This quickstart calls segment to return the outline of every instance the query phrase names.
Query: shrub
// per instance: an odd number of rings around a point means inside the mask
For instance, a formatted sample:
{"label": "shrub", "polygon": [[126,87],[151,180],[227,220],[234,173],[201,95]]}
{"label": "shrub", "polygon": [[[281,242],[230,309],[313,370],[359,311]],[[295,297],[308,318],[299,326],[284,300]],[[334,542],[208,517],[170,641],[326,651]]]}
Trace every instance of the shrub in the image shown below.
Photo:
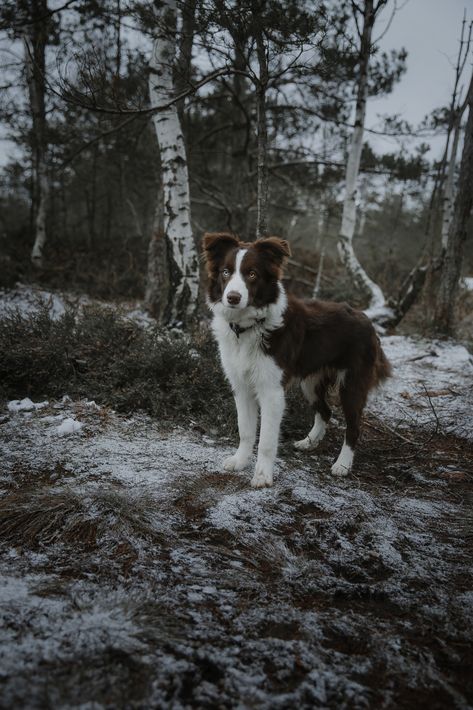
{"label": "shrub", "polygon": [[0,394],[1,398],[40,397],[60,397],[66,393],[73,397],[87,397],[126,413],[142,410],[161,419],[188,419],[194,417],[199,421],[210,426],[234,421],[233,403],[229,388],[222,375],[217,352],[207,326],[190,335],[162,329],[144,329],[109,308],[101,309],[93,307],[76,314],[70,310],[57,320],[51,319],[46,309],[27,315],[13,313],[0,319]]}
{"label": "shrub", "polygon": [[[58,319],[51,319],[47,308],[28,315],[13,313],[0,319],[0,399],[33,398],[59,398],[66,394],[74,398],[86,397],[127,414],[141,410],[164,422],[188,424],[190,420],[207,431],[234,436],[237,430],[235,406],[229,385],[223,375],[216,346],[206,323],[189,334],[157,327],[145,329],[110,308],[87,307],[79,312],[69,310]],[[310,424],[311,413],[309,407],[301,406],[300,393],[293,392],[288,395],[283,434],[292,438],[303,435]]]}

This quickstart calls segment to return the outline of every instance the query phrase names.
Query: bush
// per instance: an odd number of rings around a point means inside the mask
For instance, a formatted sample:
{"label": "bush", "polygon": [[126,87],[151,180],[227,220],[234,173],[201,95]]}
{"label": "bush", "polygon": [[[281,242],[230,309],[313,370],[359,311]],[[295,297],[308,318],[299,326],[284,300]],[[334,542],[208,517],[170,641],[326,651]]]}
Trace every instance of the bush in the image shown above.
{"label": "bush", "polygon": [[126,413],[142,410],[161,419],[187,419],[195,417],[198,422],[217,428],[217,423],[227,426],[235,421],[233,400],[229,387],[222,374],[217,351],[207,326],[190,335],[162,329],[144,329],[110,309],[94,308],[86,308],[79,314],[69,311],[57,320],[51,320],[46,308],[32,315],[11,314],[0,320],[0,394],[1,398],[42,397],[60,397],[66,393],[73,397],[87,397]]}
{"label": "bush", "polygon": [[[47,308],[26,316],[17,312],[0,319],[0,399],[37,398],[59,398],[66,394],[74,398],[86,397],[127,414],[141,410],[165,422],[189,425],[190,421],[208,431],[234,437],[237,431],[236,411],[231,390],[223,374],[216,345],[206,324],[188,334],[156,327],[145,329],[110,308],[88,307],[79,312],[68,311],[58,319],[51,319]],[[293,391],[288,397],[282,438],[300,438],[312,424],[310,407],[302,406],[299,392]]]}

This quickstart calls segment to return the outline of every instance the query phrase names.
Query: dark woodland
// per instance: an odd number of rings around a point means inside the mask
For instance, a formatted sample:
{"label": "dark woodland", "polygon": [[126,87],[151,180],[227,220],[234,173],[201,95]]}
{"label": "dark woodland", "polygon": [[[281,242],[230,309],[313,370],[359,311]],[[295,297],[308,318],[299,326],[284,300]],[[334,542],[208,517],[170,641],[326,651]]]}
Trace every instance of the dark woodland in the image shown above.
{"label": "dark woodland", "polygon": [[[437,47],[450,61],[449,99],[415,124],[401,114],[367,117],[371,103],[390,97],[408,76],[411,59],[406,47],[389,44],[393,22],[403,23],[406,2],[390,0],[2,0],[0,14],[0,576],[0,706],[7,708],[469,708],[473,706],[473,581],[471,563],[473,528],[473,21],[468,7],[458,25],[456,46]],[[277,235],[290,244],[283,286],[301,298],[350,303],[370,317],[392,366],[393,377],[369,399],[353,473],[341,481],[328,475],[344,432],[338,407],[332,429],[315,453],[295,452],[292,445],[308,427],[311,412],[302,411],[297,390],[288,393],[273,489],[251,490],[247,472],[224,472],[220,463],[238,440],[235,405],[210,331],[202,243],[206,232],[228,232],[246,242]]]}

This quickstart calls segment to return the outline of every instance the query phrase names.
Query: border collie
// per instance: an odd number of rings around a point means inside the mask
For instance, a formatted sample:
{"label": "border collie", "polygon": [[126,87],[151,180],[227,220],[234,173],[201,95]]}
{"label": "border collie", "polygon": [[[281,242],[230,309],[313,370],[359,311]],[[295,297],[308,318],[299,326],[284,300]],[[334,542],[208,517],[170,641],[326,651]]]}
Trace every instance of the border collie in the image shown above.
{"label": "border collie", "polygon": [[298,450],[314,449],[324,437],[331,413],[327,398],[331,388],[338,388],[346,423],[345,439],[340,454],[330,470],[336,475],[346,475],[352,466],[355,446],[358,440],[362,413],[370,389],[390,375],[390,366],[371,322],[363,313],[343,304],[318,301],[304,301],[286,293],[281,280],[284,262],[290,254],[288,242],[276,237],[263,238],[251,243],[242,242],[235,236],[225,233],[206,233],[203,240],[203,248],[208,270],[208,304],[213,313],[212,328],[218,344],[223,368],[233,390],[236,404],[240,442],[235,454],[223,461],[224,470],[233,471],[243,470],[249,462],[255,444],[259,406],[261,413],[260,431],[256,466],[251,485],[258,488],[272,485],[274,465],[277,453],[280,426],[285,406],[285,388],[292,380],[298,380],[305,397],[312,406],[315,414],[314,425],[306,437],[294,444]]}

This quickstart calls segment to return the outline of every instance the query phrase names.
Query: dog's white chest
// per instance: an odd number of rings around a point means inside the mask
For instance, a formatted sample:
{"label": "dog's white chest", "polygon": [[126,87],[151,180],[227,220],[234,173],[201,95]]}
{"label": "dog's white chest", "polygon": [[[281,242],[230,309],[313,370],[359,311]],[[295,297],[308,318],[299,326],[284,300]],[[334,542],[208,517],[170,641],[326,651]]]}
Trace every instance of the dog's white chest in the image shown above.
{"label": "dog's white chest", "polygon": [[264,351],[262,343],[263,334],[260,328],[255,328],[245,332],[238,336],[230,329],[228,322],[217,317],[213,322],[213,327],[219,348],[222,364],[226,375],[234,388],[240,382],[245,382],[257,391],[270,385],[280,384],[282,378],[282,370],[278,367],[273,358]]}

